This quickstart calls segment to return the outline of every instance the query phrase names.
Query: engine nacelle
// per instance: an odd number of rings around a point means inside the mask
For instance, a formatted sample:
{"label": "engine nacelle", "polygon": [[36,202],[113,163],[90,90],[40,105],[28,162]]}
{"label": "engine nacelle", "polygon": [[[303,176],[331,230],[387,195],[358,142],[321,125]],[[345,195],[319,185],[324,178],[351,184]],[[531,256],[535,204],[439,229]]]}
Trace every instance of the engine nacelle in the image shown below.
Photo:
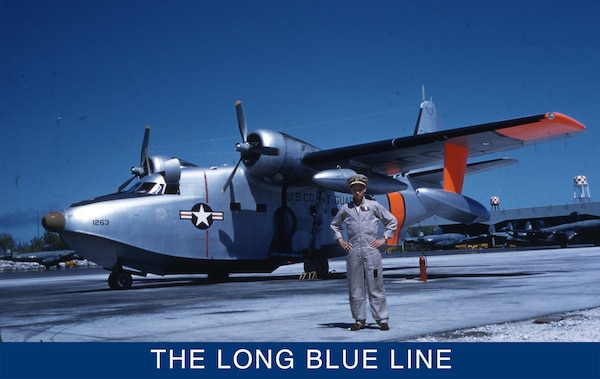
{"label": "engine nacelle", "polygon": [[156,155],[152,155],[148,158],[150,162],[151,173],[159,173],[163,175],[167,183],[171,184],[175,184],[179,182],[181,174],[181,165],[180,160],[176,158],[172,158],[164,156]]}
{"label": "engine nacelle", "polygon": [[289,182],[294,182],[302,180],[310,179],[314,173],[314,170],[298,164],[302,156],[307,153],[321,150],[310,144],[280,132],[269,130],[259,129],[248,135],[247,141],[255,147],[267,147],[280,149],[278,155],[272,155],[260,154],[259,152],[251,151],[243,156],[242,162],[246,168],[246,172],[252,176],[262,177],[274,183]]}
{"label": "engine nacelle", "polygon": [[[356,171],[349,169],[329,169],[318,172],[312,178],[315,183],[325,188],[339,192],[352,193],[347,185],[348,179],[354,175],[356,175]],[[394,192],[398,192],[404,190],[408,187],[405,183],[399,181],[391,177],[375,174],[371,174],[369,177],[368,188],[367,192],[371,195],[377,195],[386,194]]]}
{"label": "engine nacelle", "polygon": [[426,209],[439,216],[456,222],[468,224],[485,221],[489,220],[489,213],[485,207],[475,200],[463,195],[456,193],[439,189],[427,188],[418,188],[416,191],[417,196]]}

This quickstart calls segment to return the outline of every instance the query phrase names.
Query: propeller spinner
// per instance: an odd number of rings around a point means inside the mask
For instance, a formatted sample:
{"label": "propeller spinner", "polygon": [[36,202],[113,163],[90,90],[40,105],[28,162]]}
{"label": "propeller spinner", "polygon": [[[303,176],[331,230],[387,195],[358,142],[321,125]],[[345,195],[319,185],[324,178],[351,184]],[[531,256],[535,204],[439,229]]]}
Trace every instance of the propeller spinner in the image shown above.
{"label": "propeller spinner", "polygon": [[280,154],[280,150],[278,148],[262,146],[262,142],[260,140],[256,141],[249,141],[247,133],[247,125],[241,101],[236,101],[236,111],[239,131],[242,138],[242,142],[237,143],[235,147],[236,151],[240,152],[240,158],[229,176],[222,189],[222,194],[228,189],[239,166],[242,161],[246,164],[250,164],[262,155],[276,156]]}

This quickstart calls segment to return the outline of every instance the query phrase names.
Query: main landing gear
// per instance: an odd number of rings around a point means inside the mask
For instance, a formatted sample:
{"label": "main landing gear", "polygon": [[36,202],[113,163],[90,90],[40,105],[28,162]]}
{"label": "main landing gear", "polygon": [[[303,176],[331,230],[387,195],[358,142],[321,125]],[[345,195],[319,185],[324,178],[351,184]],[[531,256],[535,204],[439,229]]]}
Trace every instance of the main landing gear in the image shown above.
{"label": "main landing gear", "polygon": [[315,271],[318,279],[326,279],[329,274],[329,266],[328,259],[324,257],[307,257],[304,262],[304,272],[309,273]]}

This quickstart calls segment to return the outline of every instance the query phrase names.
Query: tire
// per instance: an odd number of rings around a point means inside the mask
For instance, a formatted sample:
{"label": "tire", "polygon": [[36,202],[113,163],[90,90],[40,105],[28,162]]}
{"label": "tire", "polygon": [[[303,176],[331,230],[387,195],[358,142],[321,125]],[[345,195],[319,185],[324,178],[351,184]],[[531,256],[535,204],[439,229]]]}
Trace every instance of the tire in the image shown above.
{"label": "tire", "polygon": [[132,277],[130,273],[122,271],[114,271],[109,274],[108,280],[108,284],[111,289],[116,290],[124,290],[132,288]]}

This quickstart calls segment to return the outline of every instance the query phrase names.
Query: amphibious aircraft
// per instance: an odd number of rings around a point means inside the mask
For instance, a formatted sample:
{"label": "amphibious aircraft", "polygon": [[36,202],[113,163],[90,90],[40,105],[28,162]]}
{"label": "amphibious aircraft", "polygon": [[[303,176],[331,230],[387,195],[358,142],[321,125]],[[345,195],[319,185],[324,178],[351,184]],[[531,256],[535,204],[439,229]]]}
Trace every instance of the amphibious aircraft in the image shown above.
{"label": "amphibious aircraft", "polygon": [[515,229],[510,222],[499,232],[491,231],[490,236],[507,244],[512,244],[520,246],[544,246],[557,245],[564,247],[571,243],[591,243],[595,245],[600,245],[600,219],[589,219],[570,222],[548,227],[540,227],[534,228],[530,221],[526,222],[524,229]]}
{"label": "amphibious aircraft", "polygon": [[75,203],[61,212],[53,212],[44,216],[42,222],[47,231],[58,232],[66,243],[81,255],[111,271],[107,282],[112,289],[126,289],[132,286],[132,275],[202,273],[217,280],[224,280],[232,273],[271,272],[281,265],[303,261],[305,272],[316,271],[321,278],[328,274],[328,258],[345,255],[334,239],[329,224],[341,205],[351,200],[345,180],[358,171],[369,176],[368,193],[389,208],[399,221],[399,228],[390,243],[398,244],[408,227],[434,214],[461,223],[473,223],[490,217],[485,206],[462,194],[464,175],[514,163],[510,158],[473,162],[468,159],[578,134],[586,129],[584,125],[566,115],[552,112],[526,117],[447,130],[437,130],[437,113],[433,102],[425,99],[421,104],[414,135],[324,150],[279,131],[258,129],[249,134],[241,102],[235,103],[241,141],[234,148],[241,155],[235,167],[200,167],[178,158],[148,154],[149,126],[145,130],[141,150],[140,165],[131,169],[132,177],[115,193]]}
{"label": "amphibious aircraft", "polygon": [[[465,242],[471,240],[472,237],[459,233],[443,233],[442,228],[436,228],[433,234],[425,235],[421,229],[418,236],[414,237],[405,237],[404,241],[416,246],[427,249],[444,249],[453,248],[457,245]],[[480,238],[478,236],[472,238]]]}

